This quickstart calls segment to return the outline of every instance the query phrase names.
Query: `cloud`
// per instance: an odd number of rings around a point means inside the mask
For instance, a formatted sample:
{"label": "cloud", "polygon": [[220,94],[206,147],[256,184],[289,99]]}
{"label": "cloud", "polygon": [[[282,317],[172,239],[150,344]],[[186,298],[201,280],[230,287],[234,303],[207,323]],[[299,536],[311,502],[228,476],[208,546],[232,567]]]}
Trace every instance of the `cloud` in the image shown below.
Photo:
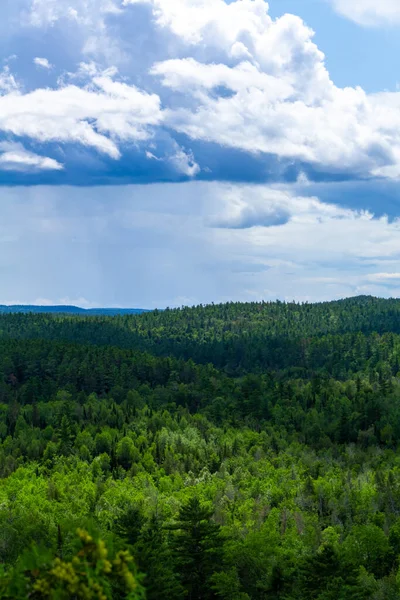
{"label": "cloud", "polygon": [[375,273],[367,275],[366,280],[378,283],[380,282],[384,283],[386,282],[395,281],[400,283],[400,273]]}
{"label": "cloud", "polygon": [[26,93],[14,90],[0,97],[0,131],[20,137],[24,136],[40,142],[53,142],[76,143],[91,147],[116,159],[120,157],[119,142],[138,142],[146,140],[151,136],[150,127],[159,124],[162,119],[159,97],[154,94],[148,94],[140,90],[136,86],[113,80],[109,75],[96,75],[84,88],[71,84],[54,89],[39,89]]}
{"label": "cloud", "polygon": [[233,229],[243,229],[260,226],[269,227],[276,225],[282,225],[288,222],[291,216],[289,205],[293,199],[285,192],[275,189],[264,188],[257,196],[250,187],[243,191],[239,188],[233,186],[224,189],[221,200],[219,203],[218,212],[212,212],[206,221],[211,227]]}
{"label": "cloud", "polygon": [[47,58],[45,58],[35,57],[33,63],[34,61],[34,64],[42,68],[49,70],[53,68],[53,67],[50,63]]}
{"label": "cloud", "polygon": [[[265,290],[270,290],[268,297],[304,300],[325,299],[365,293],[380,295],[394,295],[400,291],[400,276],[392,268],[400,266],[400,252],[398,242],[400,231],[400,219],[390,222],[386,217],[376,218],[372,213],[342,208],[336,205],[321,202],[318,198],[296,196],[291,188],[281,189],[265,186],[224,186],[214,190],[213,199],[218,194],[220,211],[219,222],[206,219],[205,223],[214,227],[212,239],[219,261],[232,261],[237,265],[263,265],[266,270],[256,273],[246,268],[248,275],[242,275],[242,284],[249,291],[253,290],[255,297],[262,298]],[[276,223],[268,221],[268,211],[273,212],[274,206],[286,212],[287,219]],[[387,267],[387,272],[371,273],[376,267]]]}
{"label": "cloud", "polygon": [[361,25],[368,26],[378,26],[383,24],[392,25],[400,24],[400,3],[396,0],[363,0],[358,0],[354,1],[348,0],[331,0],[333,6],[337,12]]}
{"label": "cloud", "polygon": [[380,98],[368,96],[361,88],[338,88],[330,79],[322,53],[313,41],[313,31],[298,17],[288,14],[274,20],[268,15],[268,5],[262,0],[245,0],[226,3],[222,0],[199,0],[195,3],[188,0],[125,0],[125,5],[146,4],[151,7],[154,21],[159,29],[179,38],[193,55],[154,62],[150,74],[159,78],[164,87],[174,93],[174,106],[167,106],[165,113],[166,124],[172,129],[191,138],[253,153],[276,155],[282,158],[301,161],[332,172],[351,173],[355,176],[383,175],[391,177],[399,171],[400,126],[389,127],[389,117],[379,106]]}
{"label": "cloud", "polygon": [[[36,40],[39,27],[48,42],[36,49],[31,60],[48,71],[45,89],[6,67],[0,75],[0,132],[25,144],[26,140],[43,145],[42,152],[47,153],[47,144],[58,144],[65,154],[65,172],[70,173],[70,146],[81,146],[121,162],[112,167],[107,164],[107,177],[127,177],[128,171],[146,172],[148,179],[205,178],[239,178],[238,169],[229,167],[233,151],[240,155],[239,163],[253,165],[249,178],[266,181],[296,178],[301,171],[308,178],[360,178],[381,177],[397,179],[400,175],[400,93],[367,94],[362,88],[339,88],[330,78],[324,55],[313,40],[314,33],[298,16],[287,14],[275,19],[270,16],[265,0],[137,0],[19,0],[21,19],[19,35]],[[72,39],[70,51],[52,42],[62,35]],[[104,176],[104,163],[99,162],[99,177]],[[87,160],[89,171],[95,160]],[[35,78],[44,77],[35,69]],[[392,7],[388,1],[379,6]],[[144,170],[142,158],[149,163]],[[71,55],[78,60],[71,65]]]}
{"label": "cloud", "polygon": [[109,34],[107,27],[107,18],[123,14],[118,0],[29,0],[27,8],[24,13],[23,25],[47,30],[61,27],[61,32],[66,26],[70,32],[67,38],[68,43],[78,44],[82,56],[95,56],[106,61],[119,61],[124,59],[124,53],[121,49],[119,41]]}
{"label": "cloud", "polygon": [[191,151],[187,152],[176,144],[175,147],[176,151],[169,158],[170,162],[175,166],[178,171],[191,178],[195,176],[199,173],[200,169],[199,165],[197,164]]}
{"label": "cloud", "polygon": [[399,147],[398,128],[390,134],[385,123],[379,123],[375,116],[376,103],[360,88],[338,88],[331,81],[324,63],[324,56],[312,41],[313,33],[297,16],[287,15],[275,20],[269,17],[266,4],[261,0],[234,2],[228,5],[222,0],[197,2],[152,0],[154,17],[161,28],[170,28],[172,32],[198,47],[212,48],[224,63],[204,63],[192,57],[166,60],[153,65],[151,73],[159,77],[166,88],[182,94],[182,105],[166,110],[166,121],[169,126],[195,140],[201,140],[241,149],[251,153],[267,153],[324,166],[333,170],[350,171],[367,176],[381,167],[396,163],[395,151]]}
{"label": "cloud", "polygon": [[[110,189],[105,187],[84,188],[56,187],[2,188],[2,219],[0,223],[0,268],[8,297],[27,301],[33,298],[66,299],[84,298],[99,305],[115,305],[148,307],[181,304],[180,297],[190,298],[190,303],[215,301],[273,299],[322,300],[365,293],[390,296],[400,293],[400,280],[393,277],[400,272],[400,221],[374,217],[372,213],[342,208],[311,196],[298,196],[292,186],[238,185],[194,181],[189,183],[124,186],[113,187],[110,203]],[[261,209],[272,205],[283,205],[288,216],[284,223],[271,223]],[[239,227],[232,217],[235,205],[247,206],[247,214],[251,213],[251,225],[243,220]],[[217,215],[221,222],[210,222],[210,215]],[[46,271],[40,267],[45,261]]]}
{"label": "cloud", "polygon": [[181,147],[174,141],[172,143],[172,149],[166,153],[164,157],[157,156],[151,150],[146,150],[145,153],[146,158],[152,161],[167,163],[173,166],[178,173],[191,178],[195,177],[201,170],[194,158],[192,150],[187,151]]}
{"label": "cloud", "polygon": [[15,93],[19,88],[19,86],[15,78],[12,74],[8,65],[6,65],[0,73],[0,97],[3,95]]}
{"label": "cloud", "polygon": [[112,0],[67,0],[32,0],[30,4],[30,8],[28,12],[28,19],[31,24],[37,27],[54,26],[57,21],[66,19],[78,24],[92,25],[98,23],[98,19],[108,14],[118,14],[120,10],[117,3]]}
{"label": "cloud", "polygon": [[25,149],[21,144],[2,142],[0,142],[0,170],[22,172],[26,173],[50,170],[61,170],[65,167],[54,159],[36,154]]}
{"label": "cloud", "polygon": [[96,302],[90,301],[83,297],[71,298],[67,296],[59,299],[52,305],[77,306],[83,308],[95,308],[99,306]]}

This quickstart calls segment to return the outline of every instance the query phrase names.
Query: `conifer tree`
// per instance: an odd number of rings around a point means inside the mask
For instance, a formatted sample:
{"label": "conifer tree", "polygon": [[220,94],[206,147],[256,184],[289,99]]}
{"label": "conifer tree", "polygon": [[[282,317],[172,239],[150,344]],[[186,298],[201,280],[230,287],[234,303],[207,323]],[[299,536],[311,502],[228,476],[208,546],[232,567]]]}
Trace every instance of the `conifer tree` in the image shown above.
{"label": "conifer tree", "polygon": [[135,553],[140,569],[145,574],[144,585],[146,589],[146,594],[147,600],[180,600],[184,595],[184,590],[179,581],[177,573],[174,571],[173,556],[170,548],[167,543],[166,537],[160,520],[154,515],[143,530],[135,547]]}
{"label": "conifer tree", "polygon": [[61,455],[67,456],[71,453],[73,440],[74,436],[73,437],[72,427],[69,419],[65,414],[62,418],[60,427],[59,432],[60,446],[59,450]]}
{"label": "conifer tree", "polygon": [[121,537],[129,546],[133,546],[137,542],[142,528],[144,524],[145,520],[138,508],[130,504],[127,509],[117,518],[115,525],[115,531],[119,537]]}
{"label": "conifer tree", "polygon": [[[301,587],[304,600],[309,600],[316,599],[320,597],[321,592],[325,592],[324,600],[335,600],[335,594],[343,583],[340,579],[340,562],[335,548],[331,544],[327,544],[317,551],[315,555],[308,559],[301,569]],[[332,592],[328,595],[328,591]]]}
{"label": "conifer tree", "polygon": [[220,527],[212,521],[213,511],[200,503],[198,497],[192,497],[187,503],[181,507],[176,525],[171,527],[177,532],[173,538],[172,545],[176,563],[176,568],[180,576],[181,581],[187,592],[187,600],[205,600],[213,597],[213,593],[210,578],[218,569],[218,565],[221,564],[222,542]]}

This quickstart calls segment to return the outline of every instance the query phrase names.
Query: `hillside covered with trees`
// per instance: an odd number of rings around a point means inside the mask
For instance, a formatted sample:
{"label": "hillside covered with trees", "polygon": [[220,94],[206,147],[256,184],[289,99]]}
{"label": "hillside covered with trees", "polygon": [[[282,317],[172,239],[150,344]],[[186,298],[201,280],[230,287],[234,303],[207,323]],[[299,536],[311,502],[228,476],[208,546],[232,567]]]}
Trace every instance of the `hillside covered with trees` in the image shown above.
{"label": "hillside covered with trees", "polygon": [[0,598],[140,598],[174,600],[400,600],[400,301],[361,297],[342,301],[318,304],[266,303],[211,305],[111,317],[50,314],[1,314],[0,320]]}

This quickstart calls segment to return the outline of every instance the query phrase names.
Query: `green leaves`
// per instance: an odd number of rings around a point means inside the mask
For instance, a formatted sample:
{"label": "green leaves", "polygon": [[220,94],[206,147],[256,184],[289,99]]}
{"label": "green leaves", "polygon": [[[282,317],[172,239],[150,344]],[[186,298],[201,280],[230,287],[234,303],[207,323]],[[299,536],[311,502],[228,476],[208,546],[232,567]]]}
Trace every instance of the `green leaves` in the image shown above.
{"label": "green leaves", "polygon": [[71,560],[63,560],[58,557],[52,558],[49,552],[36,546],[22,556],[15,567],[7,572],[0,570],[0,597],[16,600],[25,600],[29,598],[36,600],[68,600],[72,598],[87,600],[93,599],[102,600],[121,598],[128,600],[144,600],[145,593],[141,583],[142,576],[138,575],[132,556],[128,552],[122,551],[118,552],[114,557],[110,556],[105,544],[102,540],[96,540],[84,530],[78,529],[77,534],[80,541],[80,548]]}

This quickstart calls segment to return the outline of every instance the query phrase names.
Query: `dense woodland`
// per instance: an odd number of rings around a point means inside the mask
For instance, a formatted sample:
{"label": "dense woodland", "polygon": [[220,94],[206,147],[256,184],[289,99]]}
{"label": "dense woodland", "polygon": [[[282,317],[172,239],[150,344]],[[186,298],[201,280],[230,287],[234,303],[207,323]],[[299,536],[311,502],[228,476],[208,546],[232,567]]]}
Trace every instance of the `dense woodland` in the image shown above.
{"label": "dense woodland", "polygon": [[400,600],[400,301],[361,297],[337,302],[316,304],[268,303],[210,305],[115,317],[44,314],[5,314],[0,316],[0,598],[116,598],[159,600]]}

